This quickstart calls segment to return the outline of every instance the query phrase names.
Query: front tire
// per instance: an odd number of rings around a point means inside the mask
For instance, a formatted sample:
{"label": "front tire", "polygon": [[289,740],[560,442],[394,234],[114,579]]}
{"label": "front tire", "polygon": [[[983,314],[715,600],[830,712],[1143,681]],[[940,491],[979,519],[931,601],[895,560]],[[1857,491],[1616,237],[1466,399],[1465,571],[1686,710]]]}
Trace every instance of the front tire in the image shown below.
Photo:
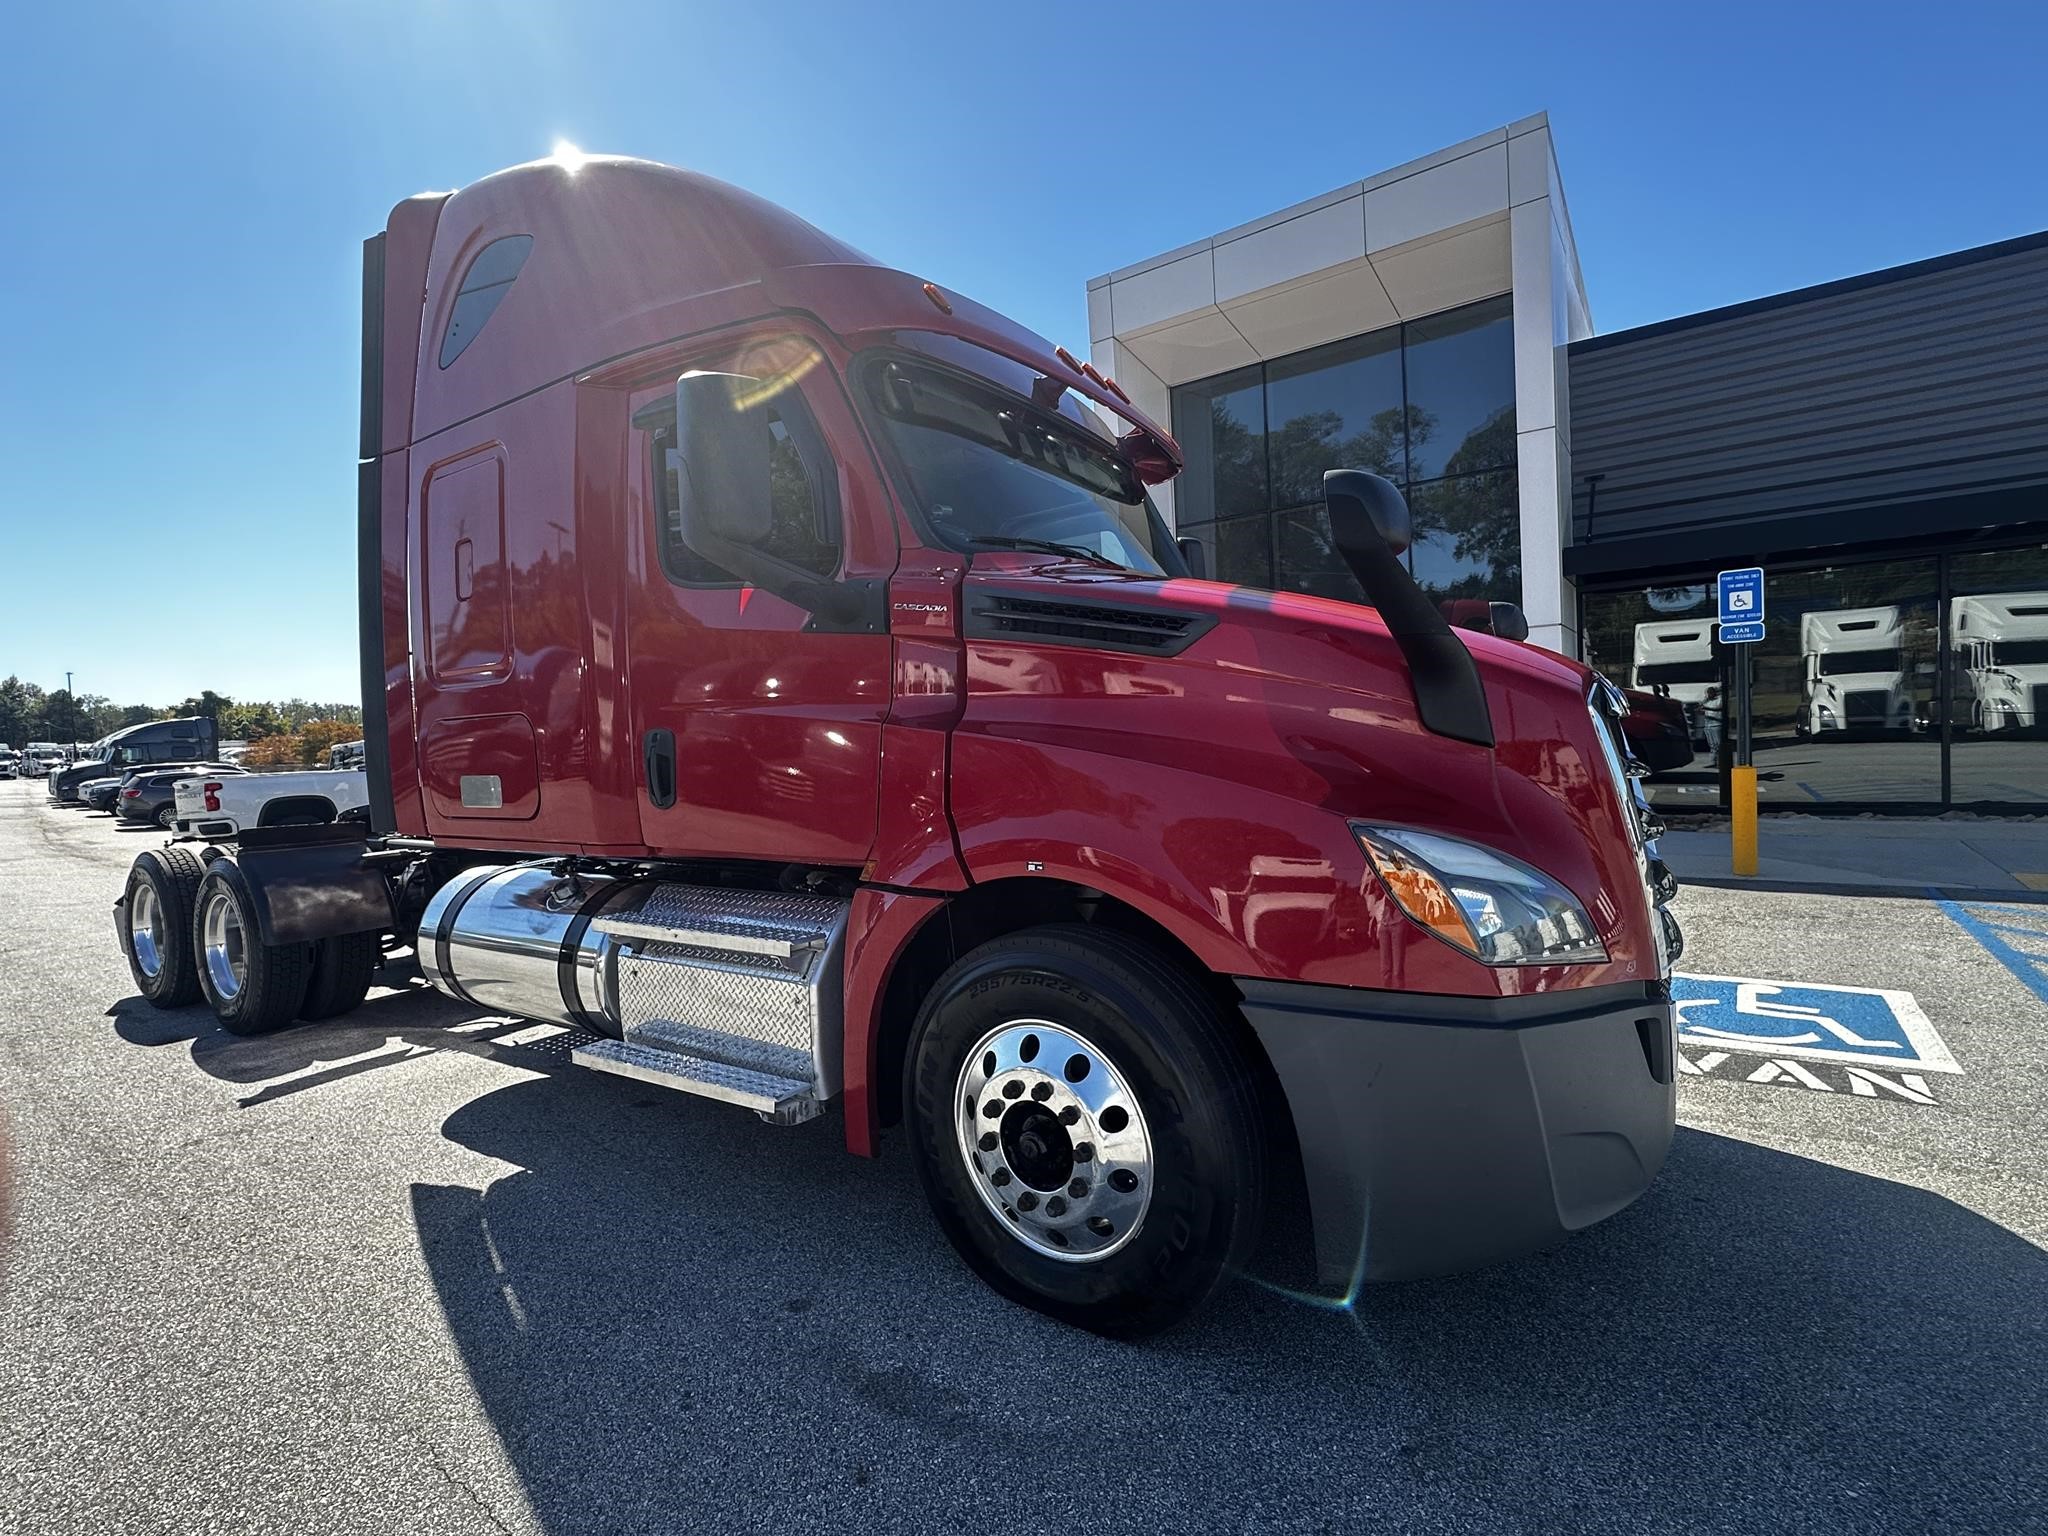
{"label": "front tire", "polygon": [[985,944],[953,965],[934,987],[913,1033],[905,1094],[921,1180],[938,1222],[963,1259],[997,1292],[1060,1320],[1109,1336],[1136,1337],[1166,1329],[1198,1308],[1225,1273],[1243,1266],[1257,1237],[1267,1177],[1254,1070],[1218,1004],[1151,948],[1115,933],[1064,925],[1029,930]]}
{"label": "front tire", "polygon": [[166,1009],[188,1006],[201,998],[201,988],[189,940],[194,902],[204,872],[196,857],[186,848],[171,847],[140,853],[132,867],[122,902],[117,908],[117,932],[139,993],[155,1007]]}
{"label": "front tire", "polygon": [[234,864],[224,859],[213,862],[200,882],[195,901],[192,943],[202,991],[224,1029],[239,1035],[256,1035],[283,1027],[297,1016],[306,996],[313,947],[305,943],[267,944],[262,941],[248,887]]}
{"label": "front tire", "polygon": [[158,809],[153,819],[157,827],[166,831],[170,831],[176,818],[176,808],[174,804],[168,803]]}

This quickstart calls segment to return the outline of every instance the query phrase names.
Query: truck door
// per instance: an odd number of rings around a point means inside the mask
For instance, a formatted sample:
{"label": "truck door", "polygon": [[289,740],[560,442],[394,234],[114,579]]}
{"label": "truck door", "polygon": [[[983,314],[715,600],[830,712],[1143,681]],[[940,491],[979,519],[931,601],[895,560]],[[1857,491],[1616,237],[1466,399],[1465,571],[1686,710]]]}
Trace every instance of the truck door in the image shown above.
{"label": "truck door", "polygon": [[858,618],[819,616],[767,590],[741,582],[683,542],[679,511],[688,473],[678,450],[674,398],[670,387],[636,393],[632,440],[639,461],[636,535],[628,539],[628,684],[643,840],[662,854],[851,866],[864,864],[876,838],[881,730],[888,709],[891,654],[882,596],[898,555],[892,513],[852,409],[824,358],[809,342],[785,335],[729,344],[689,363],[690,370],[747,376],[765,416],[766,475],[773,522],[764,546],[822,582],[842,584]]}

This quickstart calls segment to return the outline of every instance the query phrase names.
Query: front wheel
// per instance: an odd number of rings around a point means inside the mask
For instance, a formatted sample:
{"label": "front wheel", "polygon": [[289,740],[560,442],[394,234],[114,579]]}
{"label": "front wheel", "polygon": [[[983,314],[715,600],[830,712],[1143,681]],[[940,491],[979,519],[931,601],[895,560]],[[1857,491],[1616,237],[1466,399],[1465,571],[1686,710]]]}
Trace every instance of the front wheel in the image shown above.
{"label": "front wheel", "polygon": [[1266,1179],[1253,1070],[1218,1004],[1154,951],[1125,937],[1076,925],[1028,930],[975,949],[943,975],[924,1007],[911,1047],[906,1097],[923,1185],[940,1225],[965,1261],[999,1293],[1063,1321],[1111,1336],[1140,1336],[1167,1328],[1198,1308],[1224,1274],[1244,1263],[1257,1235]]}

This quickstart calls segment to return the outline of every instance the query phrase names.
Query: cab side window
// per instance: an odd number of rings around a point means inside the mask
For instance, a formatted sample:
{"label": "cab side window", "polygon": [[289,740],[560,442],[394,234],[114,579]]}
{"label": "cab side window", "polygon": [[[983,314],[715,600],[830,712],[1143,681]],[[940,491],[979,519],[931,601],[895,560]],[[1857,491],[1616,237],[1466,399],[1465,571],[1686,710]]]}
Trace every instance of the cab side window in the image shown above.
{"label": "cab side window", "polygon": [[[789,388],[762,408],[770,440],[769,474],[773,528],[760,547],[784,561],[822,577],[833,576],[841,563],[837,472],[815,420],[798,391]],[[657,417],[649,430],[657,537],[663,568],[676,583],[693,586],[735,585],[737,579],[691,549],[682,539],[680,466],[672,406],[663,420]],[[643,424],[654,413],[642,412]]]}

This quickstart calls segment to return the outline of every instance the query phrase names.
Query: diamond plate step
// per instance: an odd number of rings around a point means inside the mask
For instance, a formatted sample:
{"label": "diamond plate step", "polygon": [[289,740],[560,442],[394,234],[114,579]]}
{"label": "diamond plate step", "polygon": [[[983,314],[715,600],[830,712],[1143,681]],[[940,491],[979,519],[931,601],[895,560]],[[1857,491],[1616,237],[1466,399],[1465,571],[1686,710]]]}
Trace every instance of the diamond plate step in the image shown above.
{"label": "diamond plate step", "polygon": [[576,1064],[749,1108],[773,1124],[795,1124],[815,1118],[823,1109],[805,1082],[706,1060],[677,1051],[625,1041],[602,1039],[578,1046],[571,1055]]}
{"label": "diamond plate step", "polygon": [[814,1062],[809,1049],[664,1019],[651,1018],[626,1028],[625,1042],[670,1054],[678,1054],[767,1076],[787,1078],[808,1085]]}
{"label": "diamond plate step", "polygon": [[846,903],[835,899],[790,892],[751,892],[678,885],[657,886],[638,907],[606,914],[591,925],[595,930],[618,936],[713,951],[792,959],[802,953],[825,948],[845,913]]}

